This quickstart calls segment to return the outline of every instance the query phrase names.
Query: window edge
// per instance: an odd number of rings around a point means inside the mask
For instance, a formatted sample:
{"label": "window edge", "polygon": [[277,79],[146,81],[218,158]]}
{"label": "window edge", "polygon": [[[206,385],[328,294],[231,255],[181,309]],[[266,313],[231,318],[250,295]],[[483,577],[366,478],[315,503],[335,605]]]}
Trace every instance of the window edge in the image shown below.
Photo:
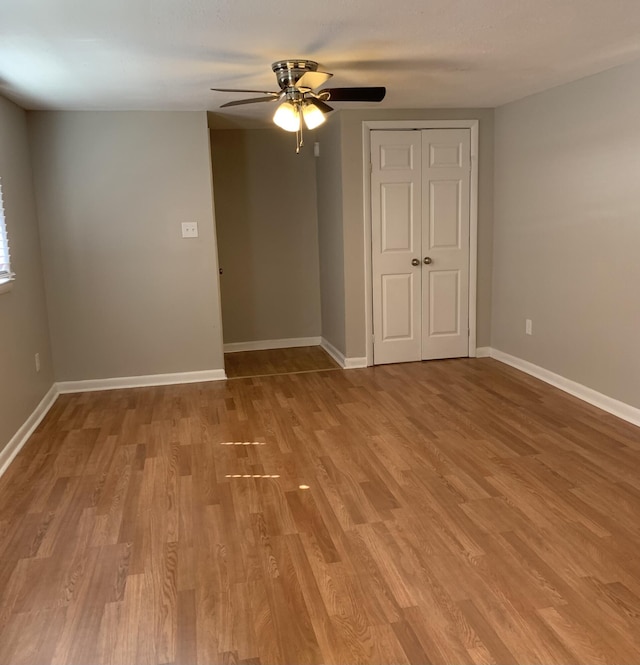
{"label": "window edge", "polygon": [[14,277],[10,277],[12,278],[0,279],[0,295],[9,292],[13,287],[15,279]]}

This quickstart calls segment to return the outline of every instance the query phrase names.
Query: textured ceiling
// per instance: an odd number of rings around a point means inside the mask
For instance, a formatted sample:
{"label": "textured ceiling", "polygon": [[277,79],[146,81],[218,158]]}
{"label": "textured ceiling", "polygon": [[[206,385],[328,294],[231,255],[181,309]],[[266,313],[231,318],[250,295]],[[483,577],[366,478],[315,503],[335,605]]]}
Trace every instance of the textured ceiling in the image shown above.
{"label": "textured ceiling", "polygon": [[[109,109],[216,110],[220,103],[243,96],[210,92],[212,86],[277,90],[270,63],[279,59],[297,57],[312,58],[334,74],[332,86],[387,85],[385,108],[462,107],[493,107],[640,57],[640,0],[325,0],[279,0],[0,0],[0,92],[29,109]],[[227,110],[230,118],[269,118],[274,108],[267,103]]]}

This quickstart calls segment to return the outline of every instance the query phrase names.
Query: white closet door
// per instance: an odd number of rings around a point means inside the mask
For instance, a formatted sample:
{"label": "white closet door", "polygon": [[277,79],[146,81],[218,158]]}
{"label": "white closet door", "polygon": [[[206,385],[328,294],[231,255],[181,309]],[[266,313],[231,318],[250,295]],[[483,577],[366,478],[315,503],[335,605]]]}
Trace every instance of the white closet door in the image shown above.
{"label": "white closet door", "polygon": [[468,356],[469,325],[470,155],[470,129],[436,129],[416,131],[372,131],[371,136],[371,189],[374,364]]}
{"label": "white closet door", "polygon": [[421,311],[421,234],[421,186],[421,133],[416,131],[373,131],[371,141],[372,175],[371,173],[373,302],[374,324],[374,364],[414,361],[421,359],[422,334]]}
{"label": "white closet door", "polygon": [[470,130],[466,129],[422,130],[422,356],[423,360],[468,356],[469,313],[469,241],[470,219]]}

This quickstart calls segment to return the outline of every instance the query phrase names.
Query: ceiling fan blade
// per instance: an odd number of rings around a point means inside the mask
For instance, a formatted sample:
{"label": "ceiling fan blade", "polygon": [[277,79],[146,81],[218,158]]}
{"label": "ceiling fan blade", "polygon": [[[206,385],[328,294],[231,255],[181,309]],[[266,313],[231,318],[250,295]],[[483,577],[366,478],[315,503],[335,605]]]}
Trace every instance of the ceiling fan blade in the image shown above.
{"label": "ceiling fan blade", "polygon": [[253,90],[237,89],[215,88],[211,88],[212,91],[226,92],[239,93],[255,93],[268,95],[279,96],[280,93],[271,91]]}
{"label": "ceiling fan blade", "polygon": [[326,72],[308,71],[295,83],[295,88],[304,88],[315,89],[322,85],[334,75]]}
{"label": "ceiling fan blade", "polygon": [[249,104],[263,102],[273,102],[277,100],[277,96],[272,97],[262,97],[231,101],[221,105],[220,108]]}
{"label": "ceiling fan blade", "polygon": [[379,102],[384,99],[386,92],[386,87],[345,87],[343,88],[327,88],[320,91],[324,99],[334,102]]}
{"label": "ceiling fan blade", "polygon": [[334,110],[334,109],[323,101],[319,99],[310,96],[305,98],[306,100],[315,106],[324,113],[328,113]]}

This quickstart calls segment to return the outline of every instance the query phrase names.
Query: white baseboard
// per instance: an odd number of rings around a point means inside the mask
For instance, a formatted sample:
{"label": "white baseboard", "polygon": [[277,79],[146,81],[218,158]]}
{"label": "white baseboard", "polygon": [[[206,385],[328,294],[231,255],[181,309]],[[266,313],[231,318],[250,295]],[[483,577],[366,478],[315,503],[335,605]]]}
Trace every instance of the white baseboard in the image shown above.
{"label": "white baseboard", "polygon": [[0,477],[4,474],[13,460],[28,440],[53,405],[58,395],[57,385],[53,384],[52,386],[32,413],[18,430],[5,447],[0,452]]}
{"label": "white baseboard", "polygon": [[345,368],[345,355],[341,352],[327,340],[325,338],[321,338],[321,347],[341,366],[339,367]]}
{"label": "white baseboard", "polygon": [[321,337],[306,337],[302,338],[291,338],[271,340],[263,340],[223,344],[224,353],[229,353],[247,351],[265,350],[276,349],[312,346],[317,346],[321,344]]}
{"label": "white baseboard", "polygon": [[60,394],[129,388],[159,386],[225,380],[227,375],[223,369],[210,370],[165,374],[112,378],[91,380],[69,381],[58,382],[57,387]]}
{"label": "white baseboard", "polygon": [[320,346],[344,369],[367,368],[367,361],[366,357],[358,358],[360,357],[353,357],[351,358],[347,357],[327,340],[325,338],[321,338]]}
{"label": "white baseboard", "polygon": [[548,370],[527,361],[490,347],[490,357],[522,371],[562,390],[586,402],[635,425],[640,426],[640,409],[636,408]]}
{"label": "white baseboard", "polygon": [[492,351],[491,347],[477,347],[476,350],[476,356],[474,357],[481,358],[491,357],[491,351]]}

